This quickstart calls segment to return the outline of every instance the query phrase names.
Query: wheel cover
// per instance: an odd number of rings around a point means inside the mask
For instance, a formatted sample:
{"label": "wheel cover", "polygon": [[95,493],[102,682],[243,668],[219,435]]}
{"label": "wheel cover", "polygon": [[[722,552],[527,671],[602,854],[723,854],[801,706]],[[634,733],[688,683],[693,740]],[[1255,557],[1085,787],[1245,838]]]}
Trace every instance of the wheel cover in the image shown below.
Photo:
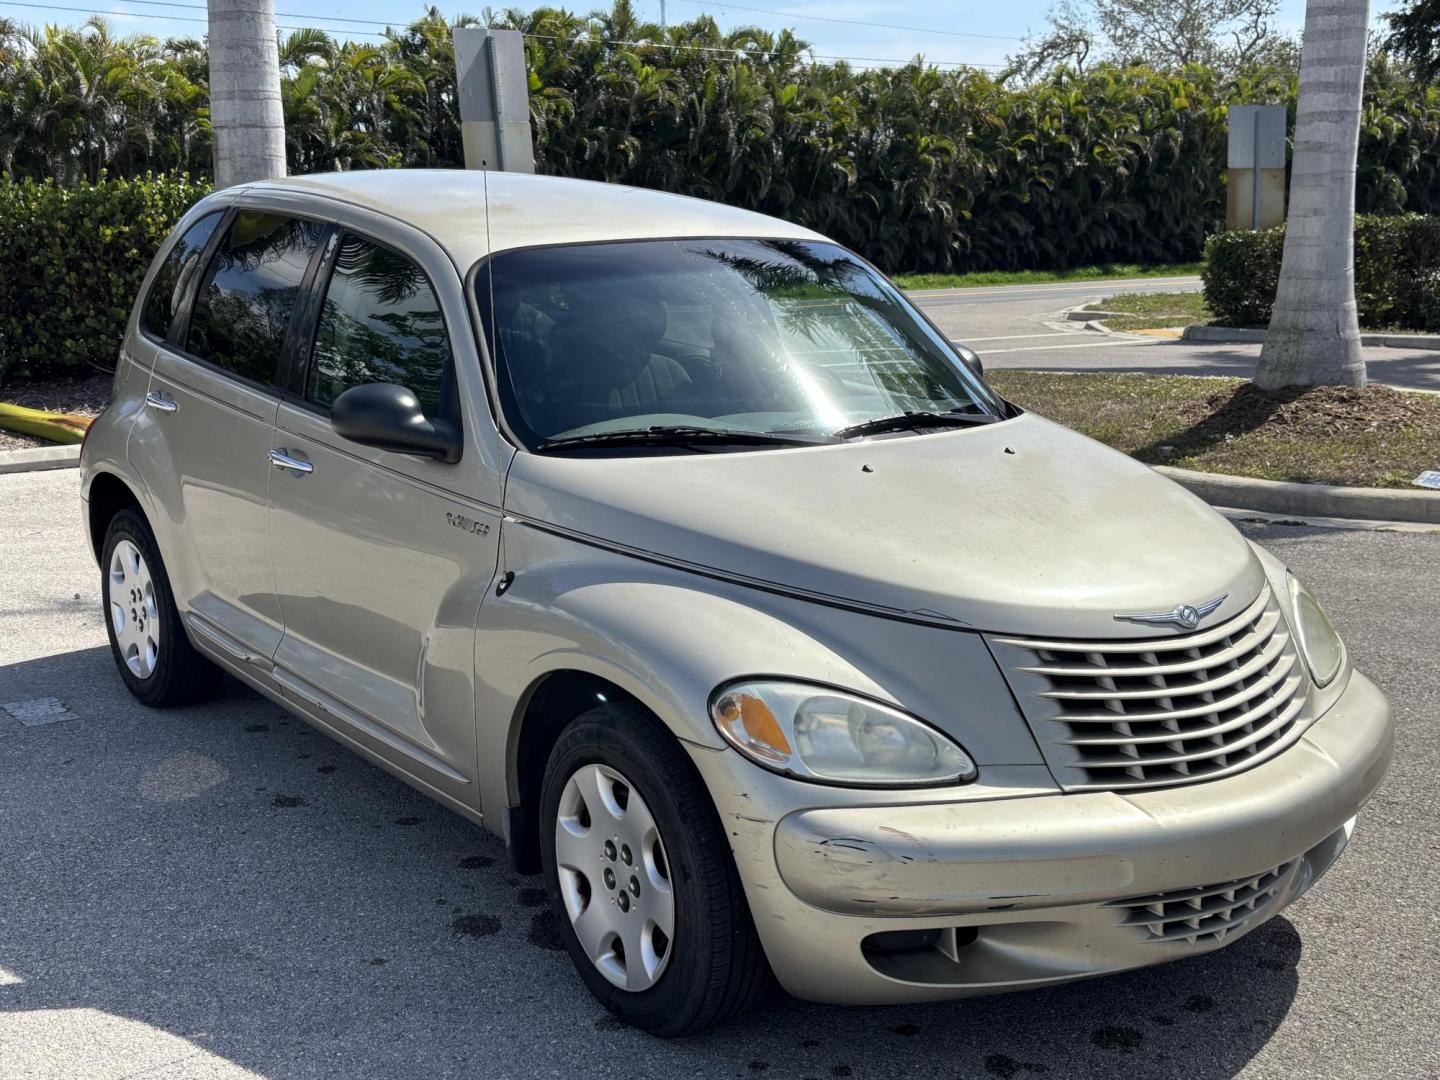
{"label": "wheel cover", "polygon": [[114,547],[109,565],[107,597],[110,617],[118,653],[131,672],[140,680],[149,677],[155,669],[160,655],[161,629],[154,584],[149,567],[137,546],[128,539],[122,539]]}
{"label": "wheel cover", "polygon": [[673,950],[675,913],[669,861],[652,814],[632,784],[621,773],[605,765],[589,763],[572,774],[561,793],[555,831],[555,849],[560,889],[567,913],[583,950],[598,970],[613,984],[632,993],[648,989],[661,978]]}

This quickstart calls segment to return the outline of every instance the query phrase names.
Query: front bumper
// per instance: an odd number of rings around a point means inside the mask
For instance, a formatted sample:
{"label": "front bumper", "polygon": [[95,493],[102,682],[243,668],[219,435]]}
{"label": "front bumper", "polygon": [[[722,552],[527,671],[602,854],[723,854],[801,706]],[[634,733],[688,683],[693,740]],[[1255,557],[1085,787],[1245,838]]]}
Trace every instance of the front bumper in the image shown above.
{"label": "front bumper", "polygon": [[1283,909],[1326,871],[1344,847],[1355,816],[1385,775],[1393,747],[1388,702],[1368,679],[1355,672],[1342,696],[1291,748],[1246,772],[1209,782],[1142,792],[1066,794],[934,804],[815,806],[825,790],[762,772],[732,752],[692,751],[726,825],[762,941],[781,984],[800,997],[849,1004],[874,1004],[972,995],[1055,983],[1204,953],[1234,940]]}

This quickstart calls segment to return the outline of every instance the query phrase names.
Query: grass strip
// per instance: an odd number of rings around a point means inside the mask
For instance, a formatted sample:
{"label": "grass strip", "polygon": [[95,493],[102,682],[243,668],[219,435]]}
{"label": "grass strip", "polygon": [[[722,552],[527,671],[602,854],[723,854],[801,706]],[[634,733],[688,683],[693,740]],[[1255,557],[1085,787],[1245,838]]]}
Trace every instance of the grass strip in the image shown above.
{"label": "grass strip", "polygon": [[1268,393],[1241,379],[1108,373],[1082,374],[994,370],[986,376],[999,392],[1023,407],[1098,440],[1147,463],[1274,480],[1383,488],[1409,488],[1414,477],[1424,470],[1440,468],[1440,395],[1398,391],[1384,386],[1292,388]]}
{"label": "grass strip", "polygon": [[1115,263],[1061,270],[991,271],[957,274],[914,273],[897,275],[892,279],[905,290],[942,289],[1132,279],[1198,275],[1203,263],[1193,263],[1150,265]]}

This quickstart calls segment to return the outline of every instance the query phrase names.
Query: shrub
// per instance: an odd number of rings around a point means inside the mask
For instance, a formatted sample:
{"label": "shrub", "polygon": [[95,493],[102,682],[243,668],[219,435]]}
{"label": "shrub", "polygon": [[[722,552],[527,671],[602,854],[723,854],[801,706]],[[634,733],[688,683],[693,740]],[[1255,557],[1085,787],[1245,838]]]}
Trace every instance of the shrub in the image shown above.
{"label": "shrub", "polygon": [[87,364],[107,369],[113,367],[133,301],[156,250],[187,208],[210,191],[208,185],[183,176],[148,176],[63,187],[51,182],[0,182],[0,374],[40,375]]}
{"label": "shrub", "polygon": [[1423,322],[1420,306],[1422,279],[1440,267],[1440,218],[1412,214],[1393,216],[1358,216],[1355,237],[1355,285],[1361,325],[1378,328],[1401,327],[1420,329]]}
{"label": "shrub", "polygon": [[[1413,214],[1389,216],[1358,215],[1355,223],[1355,291],[1361,327],[1423,329],[1435,324],[1435,278],[1440,272],[1440,218]],[[1284,241],[1284,225],[1268,230],[1237,230],[1216,234],[1207,241],[1205,265],[1202,270],[1205,298],[1219,323],[1243,326],[1268,324],[1278,284]]]}
{"label": "shrub", "polygon": [[1218,321],[1226,324],[1244,326],[1268,323],[1277,286],[1284,236],[1284,226],[1263,230],[1236,230],[1217,233],[1209,238],[1205,246],[1205,261],[1202,271],[1205,301]]}
{"label": "shrub", "polygon": [[1436,269],[1424,276],[1419,282],[1419,306],[1422,329],[1431,332],[1440,332],[1440,269]]}

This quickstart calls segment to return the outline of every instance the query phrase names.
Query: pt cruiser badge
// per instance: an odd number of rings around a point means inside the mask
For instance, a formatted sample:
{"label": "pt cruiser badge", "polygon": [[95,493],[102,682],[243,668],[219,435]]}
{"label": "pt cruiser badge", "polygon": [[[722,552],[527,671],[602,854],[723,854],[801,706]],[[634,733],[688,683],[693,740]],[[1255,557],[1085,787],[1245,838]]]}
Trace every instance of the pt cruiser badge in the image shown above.
{"label": "pt cruiser badge", "polygon": [[467,516],[446,512],[445,517],[451,526],[483,537],[489,535],[490,525]]}

